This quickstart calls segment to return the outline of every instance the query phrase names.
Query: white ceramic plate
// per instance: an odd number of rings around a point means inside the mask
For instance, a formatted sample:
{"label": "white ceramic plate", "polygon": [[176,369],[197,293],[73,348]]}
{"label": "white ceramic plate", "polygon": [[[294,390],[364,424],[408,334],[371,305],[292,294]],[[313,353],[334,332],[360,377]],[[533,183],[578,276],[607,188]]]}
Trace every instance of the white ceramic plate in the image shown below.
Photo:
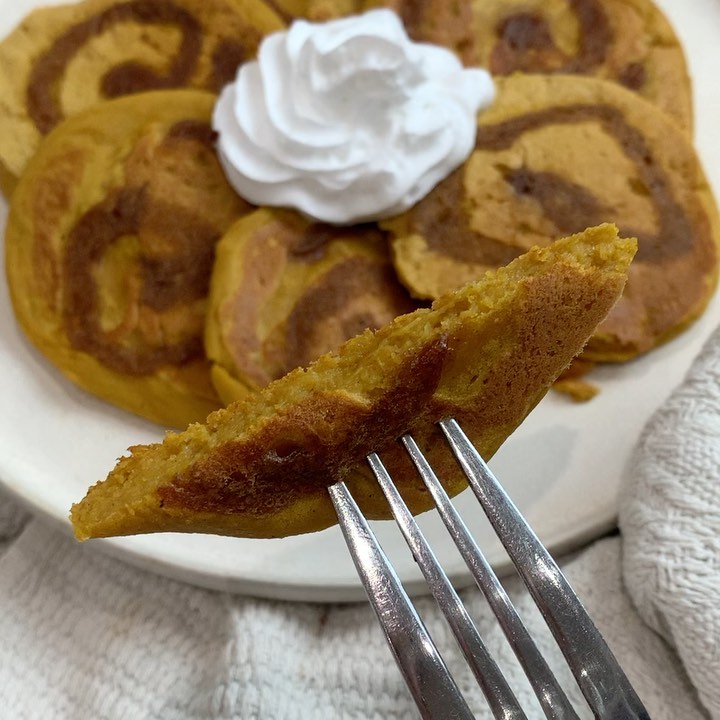
{"label": "white ceramic plate", "polygon": [[[634,363],[603,369],[594,376],[603,390],[590,404],[575,404],[551,393],[491,461],[494,469],[545,543],[555,550],[574,548],[612,528],[616,517],[618,489],[629,454],[647,418],[682,377],[704,340],[720,319],[720,302],[716,298],[700,321],[678,339]],[[130,445],[160,440],[161,433],[156,427],[98,401],[64,380],[25,340],[14,322],[4,281],[0,290],[0,385],[3,391],[0,418],[0,481],[38,515],[54,521],[69,534],[68,511],[92,483],[103,477]],[[364,596],[337,527],[320,533],[281,540],[264,541],[170,534],[92,542],[96,548],[153,571],[209,587],[285,599],[331,601],[357,600]],[[716,192],[720,193],[720,94],[716,90],[715,72],[720,65],[720,4],[715,0],[663,0],[659,3],[670,17],[686,48],[694,83],[697,146]],[[375,523],[379,536],[410,592],[423,592],[424,584],[393,523]],[[450,575],[460,584],[470,582],[463,565],[435,516],[428,514],[419,519]],[[472,498],[466,493],[456,501],[494,565],[504,568],[507,560]],[[4,34],[36,3],[31,0],[0,0],[0,33]],[[0,221],[4,224],[7,207],[2,203]]]}

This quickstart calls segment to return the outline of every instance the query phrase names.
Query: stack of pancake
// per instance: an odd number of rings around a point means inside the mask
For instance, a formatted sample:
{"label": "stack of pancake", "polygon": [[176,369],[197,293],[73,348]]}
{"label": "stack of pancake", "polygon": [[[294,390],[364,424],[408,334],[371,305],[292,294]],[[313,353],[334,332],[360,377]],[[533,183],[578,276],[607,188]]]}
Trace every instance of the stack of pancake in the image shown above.
{"label": "stack of pancake", "polygon": [[692,146],[692,96],[682,49],[667,20],[650,0],[485,0],[456,4],[391,0],[415,39],[447,43],[468,62],[480,62],[497,77],[498,101],[479,117],[475,151],[466,164],[403,216],[382,224],[391,234],[397,272],[415,297],[434,298],[490,267],[501,265],[530,247],[603,221],[615,222],[623,233],[639,237],[640,244],[624,297],[593,336],[582,357],[590,361],[626,361],[676,335],[702,312],[716,283],[718,226],[716,205]]}
{"label": "stack of pancake", "polygon": [[30,339],[73,382],[110,402],[163,425],[182,426],[201,419],[222,404],[211,382],[203,341],[209,284],[217,242],[233,222],[253,209],[229,187],[216,156],[210,119],[218,90],[235,75],[237,64],[254,57],[263,36],[285,26],[279,16],[261,0],[89,0],[80,3],[36,9],[0,45],[0,182],[11,203],[6,235],[7,274],[16,317]]}
{"label": "stack of pancake", "polygon": [[[680,44],[667,21],[650,0],[467,0],[463,2],[385,0],[86,0],[34,11],[0,45],[0,183],[12,202],[6,237],[8,279],[17,318],[31,340],[69,379],[106,400],[164,425],[183,426],[227,402],[251,394],[368,328],[376,328],[504,265],[527,250],[605,222],[616,223],[622,236],[637,236],[640,245],[622,298],[594,333],[583,354],[586,363],[627,361],[677,334],[702,312],[716,284],[718,223],[716,206],[693,148],[690,85]],[[327,19],[381,4],[396,9],[413,38],[448,45],[468,64],[486,65],[497,78],[497,102],[478,117],[477,143],[470,159],[408,212],[380,223],[344,228],[315,223],[293,211],[252,207],[229,188],[215,156],[209,122],[216,94],[242,61],[253,57],[262,38],[299,16]]]}

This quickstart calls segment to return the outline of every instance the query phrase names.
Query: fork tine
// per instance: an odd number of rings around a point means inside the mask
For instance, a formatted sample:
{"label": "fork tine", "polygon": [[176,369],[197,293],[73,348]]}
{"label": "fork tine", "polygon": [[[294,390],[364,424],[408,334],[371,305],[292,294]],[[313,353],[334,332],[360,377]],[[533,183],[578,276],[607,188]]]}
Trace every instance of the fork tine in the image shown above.
{"label": "fork tine", "polygon": [[434,472],[412,437],[407,435],[401,439],[431,495],[442,519],[479,587],[482,591],[526,674],[546,717],[552,720],[578,720],[577,714],[535,644],[502,585],[466,526]]}
{"label": "fork tine", "polygon": [[544,617],[584,695],[596,717],[617,720],[649,720],[649,715],[599,632],[549,553],[543,546],[455,420],[449,419],[439,423],[478,500]]}
{"label": "fork tine", "polygon": [[499,668],[488,652],[472,620],[424,537],[377,454],[372,453],[367,459],[390,506],[393,515],[425,578],[432,593],[445,616],[480,686],[495,717],[507,720],[526,720],[526,716]]}
{"label": "fork tine", "polygon": [[365,519],[344,483],[339,482],[329,488],[329,494],[334,505],[343,534],[369,598],[407,685],[423,718],[430,720],[445,718],[449,720],[474,720],[472,714],[393,569]]}

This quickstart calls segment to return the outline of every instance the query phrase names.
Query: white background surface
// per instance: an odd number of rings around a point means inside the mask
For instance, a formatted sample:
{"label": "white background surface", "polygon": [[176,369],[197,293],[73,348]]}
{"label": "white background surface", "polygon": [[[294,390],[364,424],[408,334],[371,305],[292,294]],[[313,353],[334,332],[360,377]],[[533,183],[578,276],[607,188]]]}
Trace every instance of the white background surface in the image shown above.
{"label": "white background surface", "polygon": [[[612,527],[617,511],[617,493],[627,459],[645,420],[680,380],[705,339],[720,319],[720,303],[716,297],[701,320],[676,340],[634,363],[602,369],[592,376],[603,390],[590,404],[576,404],[551,393],[490,463],[545,543],[556,549],[575,547]],[[3,390],[0,417],[0,481],[30,507],[69,533],[68,510],[84,495],[87,487],[103,477],[130,445],[160,440],[161,430],[97,400],[65,381],[25,340],[14,322],[4,281],[0,283],[0,386]],[[337,527],[320,533],[281,540],[247,540],[195,535],[155,535],[92,542],[96,547],[145,568],[210,587],[278,598],[337,601],[365,597]],[[720,5],[714,0],[659,0],[684,44],[693,79],[696,114],[696,145],[715,192],[720,195],[720,95],[716,73],[720,65]],[[382,542],[410,591],[423,591],[420,576],[395,527],[390,522],[374,524]],[[461,584],[469,580],[437,517],[425,514],[420,521],[448,572]],[[456,501],[493,563],[503,566],[505,557],[467,492]],[[8,31],[36,3],[29,0],[0,0],[0,35]],[[4,226],[6,207],[2,202],[0,220]]]}

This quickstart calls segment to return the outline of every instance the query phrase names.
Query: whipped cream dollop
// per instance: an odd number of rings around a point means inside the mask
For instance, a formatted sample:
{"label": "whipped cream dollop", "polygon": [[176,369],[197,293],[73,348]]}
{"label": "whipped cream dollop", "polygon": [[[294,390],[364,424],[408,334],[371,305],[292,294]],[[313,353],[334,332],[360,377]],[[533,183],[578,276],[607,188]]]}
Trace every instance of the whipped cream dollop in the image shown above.
{"label": "whipped cream dollop", "polygon": [[469,156],[475,143],[477,112],[492,102],[495,90],[490,75],[480,68],[466,69],[451,51],[434,45],[411,42],[398,16],[388,9],[380,9],[320,24],[296,20],[288,30],[267,36],[260,46],[258,60],[240,65],[235,82],[225,87],[215,107],[213,125],[218,134],[218,154],[229,180],[240,195],[257,205],[293,207],[316,219],[335,224],[355,223],[395,215],[412,206]]}

